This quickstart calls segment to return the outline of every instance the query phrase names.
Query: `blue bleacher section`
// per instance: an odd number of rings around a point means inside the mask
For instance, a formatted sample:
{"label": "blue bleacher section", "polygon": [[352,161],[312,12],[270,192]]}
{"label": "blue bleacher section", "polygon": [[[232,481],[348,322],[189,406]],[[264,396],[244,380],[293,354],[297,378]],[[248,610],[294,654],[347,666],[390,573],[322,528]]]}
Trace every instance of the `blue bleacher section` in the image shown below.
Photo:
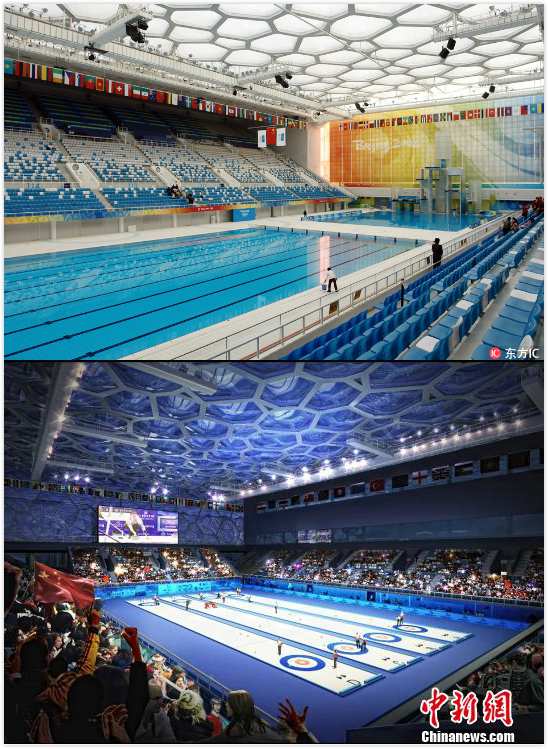
{"label": "blue bleacher section", "polygon": [[[519,273],[518,281],[498,315],[483,337],[482,344],[476,348],[472,355],[472,359],[477,360],[490,359],[490,351],[494,346],[502,350],[509,349],[519,350],[525,338],[534,339],[541,319],[543,315],[544,288],[544,246],[533,250],[532,257],[528,258],[527,265]],[[539,225],[533,235],[535,239],[543,230],[543,225]]]}
{"label": "blue bleacher section", "polygon": [[176,139],[169,126],[153,113],[144,110],[126,109],[113,107],[109,107],[108,112],[117,124],[127,129],[138,140],[143,140],[170,143],[177,143]]}
{"label": "blue bleacher section", "polygon": [[150,208],[169,208],[188,205],[186,198],[173,198],[168,195],[165,187],[104,187],[101,192],[115,209],[118,208],[136,210]]}
{"label": "blue bleacher section", "polygon": [[58,169],[57,164],[63,157],[52,141],[46,141],[42,135],[36,131],[22,132],[11,131],[7,130],[4,135],[4,177],[6,181],[41,182],[63,182],[67,179]]}
{"label": "blue bleacher section", "polygon": [[104,159],[102,160],[90,161],[92,168],[101,180],[105,182],[135,182],[152,181],[152,178],[146,169],[135,164],[121,164],[115,160],[111,159]]}
{"label": "blue bleacher section", "polygon": [[301,199],[331,199],[335,198],[348,197],[337,188],[324,185],[302,185],[292,185],[291,190]]}
{"label": "blue bleacher section", "polygon": [[11,128],[18,129],[31,130],[34,122],[36,118],[25,97],[18,92],[11,89],[4,88],[4,127],[7,129]]}
{"label": "blue bleacher section", "polygon": [[104,207],[91,190],[71,188],[58,189],[38,188],[28,189],[6,189],[4,195],[4,215],[9,216],[22,216],[40,214],[64,214],[76,211],[105,211]]}
{"label": "blue bleacher section", "polygon": [[[410,346],[402,358],[407,359],[447,359],[452,349],[469,331],[474,322],[503,285],[508,275],[509,267],[503,259],[527,236],[535,234],[536,228],[523,227],[510,236],[494,235],[408,285],[405,295],[406,305],[399,307],[400,291],[395,292],[386,297],[381,308],[373,312],[365,310],[332,330],[299,347],[285,356],[285,360],[395,360]],[[429,331],[427,335],[412,346],[413,342]],[[476,277],[480,279],[469,287]]]}
{"label": "blue bleacher section", "polygon": [[100,108],[91,103],[65,99],[59,97],[40,95],[36,101],[44,115],[51,120],[56,127],[69,134],[96,137],[110,137],[115,131],[115,127],[112,121],[102,112]]}
{"label": "blue bleacher section", "polygon": [[[137,210],[149,208],[179,207],[188,205],[186,198],[171,198],[167,193],[165,187],[159,188],[131,187],[114,187],[112,188],[103,188],[102,193],[115,209],[117,208]],[[195,198],[194,205],[227,205],[237,203],[249,203],[250,199],[248,195],[238,188],[215,185],[206,187],[190,188]]]}
{"label": "blue bleacher section", "polygon": [[294,193],[288,188],[273,186],[253,186],[248,189],[249,194],[256,200],[261,203],[270,204],[280,202],[286,202],[297,199]]}

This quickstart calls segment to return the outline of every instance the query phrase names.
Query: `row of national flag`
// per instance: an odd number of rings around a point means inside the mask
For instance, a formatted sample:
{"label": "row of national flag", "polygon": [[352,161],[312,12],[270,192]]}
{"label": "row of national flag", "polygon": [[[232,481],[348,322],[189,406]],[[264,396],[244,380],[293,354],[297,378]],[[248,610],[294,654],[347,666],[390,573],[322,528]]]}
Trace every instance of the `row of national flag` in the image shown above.
{"label": "row of national flag", "polygon": [[341,131],[405,126],[412,125],[450,122],[487,119],[538,114],[544,114],[544,101],[539,102],[519,104],[515,106],[479,107],[457,111],[413,114],[365,120],[352,120],[340,122],[337,127]]}
{"label": "row of national flag", "polygon": [[279,115],[258,112],[254,110],[212,101],[199,97],[193,97],[173,92],[159,90],[69,70],[63,68],[5,58],[4,63],[4,74],[21,78],[43,81],[68,86],[155,103],[177,106],[198,111],[208,112],[224,116],[250,120],[270,125],[294,128],[304,128],[306,123]]}

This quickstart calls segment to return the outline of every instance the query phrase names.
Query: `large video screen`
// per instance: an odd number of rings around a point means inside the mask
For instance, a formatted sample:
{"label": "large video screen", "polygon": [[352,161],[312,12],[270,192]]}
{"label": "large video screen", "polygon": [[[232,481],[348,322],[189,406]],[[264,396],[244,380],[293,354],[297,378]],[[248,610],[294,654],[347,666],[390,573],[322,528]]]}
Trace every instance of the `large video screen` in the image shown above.
{"label": "large video screen", "polygon": [[105,506],[98,506],[98,539],[99,543],[147,544],[151,543],[172,544],[178,544],[178,513],[154,509],[124,508]]}

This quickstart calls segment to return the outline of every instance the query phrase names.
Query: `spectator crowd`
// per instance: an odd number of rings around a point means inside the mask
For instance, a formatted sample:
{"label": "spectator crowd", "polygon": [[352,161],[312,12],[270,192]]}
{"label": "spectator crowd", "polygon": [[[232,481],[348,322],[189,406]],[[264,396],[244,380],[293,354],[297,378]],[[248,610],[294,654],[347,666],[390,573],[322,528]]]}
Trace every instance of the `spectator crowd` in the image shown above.
{"label": "spectator crowd", "polygon": [[222,694],[197,683],[184,669],[141,643],[137,629],[133,627],[122,628],[104,617],[97,608],[81,609],[69,603],[43,604],[31,600],[22,570],[6,562],[4,572],[5,610],[4,641],[5,678],[5,743],[67,743],[71,744],[134,743],[317,743],[306,725],[307,707],[300,713],[287,698],[279,704],[279,714],[276,724],[267,723],[256,708],[251,694],[243,688]]}
{"label": "spectator crowd", "polygon": [[504,574],[490,571],[485,551],[448,549],[419,552],[409,564],[396,567],[395,563],[402,552],[395,550],[360,550],[352,554],[341,564],[333,563],[337,555],[332,550],[314,549],[304,553],[296,561],[287,550],[273,551],[257,570],[256,574],[279,578],[365,587],[374,587],[428,593],[441,593],[498,598],[506,600],[543,601],[543,549],[534,550],[526,569],[518,576],[512,573]]}

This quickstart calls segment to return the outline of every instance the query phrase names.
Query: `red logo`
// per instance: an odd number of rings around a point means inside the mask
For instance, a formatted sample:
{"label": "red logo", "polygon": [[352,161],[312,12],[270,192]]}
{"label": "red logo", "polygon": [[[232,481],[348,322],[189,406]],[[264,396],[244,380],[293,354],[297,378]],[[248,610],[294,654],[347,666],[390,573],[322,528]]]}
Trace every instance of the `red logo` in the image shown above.
{"label": "red logo", "polygon": [[492,347],[491,347],[489,351],[489,355],[490,359],[496,360],[500,358],[502,354],[501,348],[494,346]]}

